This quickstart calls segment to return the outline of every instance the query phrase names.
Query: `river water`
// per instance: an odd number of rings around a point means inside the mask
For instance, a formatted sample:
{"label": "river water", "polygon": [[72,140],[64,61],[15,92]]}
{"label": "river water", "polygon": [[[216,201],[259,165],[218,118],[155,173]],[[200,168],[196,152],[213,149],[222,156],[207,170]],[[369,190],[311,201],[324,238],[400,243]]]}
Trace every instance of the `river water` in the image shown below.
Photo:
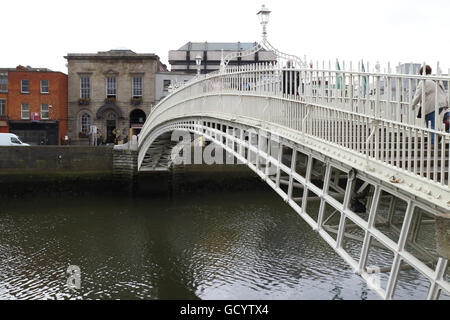
{"label": "river water", "polygon": [[[174,197],[153,197],[123,198],[116,196],[91,196],[29,197],[22,199],[2,200],[0,208],[0,299],[326,299],[380,299],[351,269],[303,220],[271,190],[254,192],[200,193]],[[426,289],[419,281],[399,286],[397,293],[401,299],[415,298],[416,292],[426,293]],[[65,270],[71,265],[79,266],[81,275],[81,289],[70,289],[66,286],[68,275]]]}

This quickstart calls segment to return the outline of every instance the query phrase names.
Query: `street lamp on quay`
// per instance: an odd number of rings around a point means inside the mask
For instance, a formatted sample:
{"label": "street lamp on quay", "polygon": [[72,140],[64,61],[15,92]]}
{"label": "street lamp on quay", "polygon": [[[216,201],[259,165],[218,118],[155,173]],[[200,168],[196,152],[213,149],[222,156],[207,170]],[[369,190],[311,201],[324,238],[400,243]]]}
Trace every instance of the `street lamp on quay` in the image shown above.
{"label": "street lamp on quay", "polygon": [[200,55],[198,55],[195,57],[195,61],[197,66],[197,76],[201,75],[200,74],[200,69],[201,61],[202,59]]}

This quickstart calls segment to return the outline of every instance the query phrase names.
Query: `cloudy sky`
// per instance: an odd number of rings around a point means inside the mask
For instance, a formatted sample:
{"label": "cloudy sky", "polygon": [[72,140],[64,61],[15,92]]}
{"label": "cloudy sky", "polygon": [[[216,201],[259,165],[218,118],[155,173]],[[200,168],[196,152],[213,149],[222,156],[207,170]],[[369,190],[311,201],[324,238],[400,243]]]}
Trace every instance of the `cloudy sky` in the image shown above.
{"label": "cloudy sky", "polygon": [[176,50],[188,41],[231,42],[252,42],[261,39],[261,29],[256,14],[263,3],[272,11],[268,27],[268,40],[280,50],[316,61],[357,61],[363,59],[373,65],[379,60],[383,65],[389,61],[395,66],[400,62],[426,62],[435,67],[438,60],[445,74],[450,66],[450,0],[379,0],[375,1],[349,0],[231,0],[224,1],[210,0],[125,0],[78,0],[74,1],[58,0],[1,0],[1,6],[3,31],[0,54],[1,67],[14,67],[21,64],[67,72],[63,56],[68,53],[94,53],[124,46],[138,53],[156,53],[166,65],[169,50]]}

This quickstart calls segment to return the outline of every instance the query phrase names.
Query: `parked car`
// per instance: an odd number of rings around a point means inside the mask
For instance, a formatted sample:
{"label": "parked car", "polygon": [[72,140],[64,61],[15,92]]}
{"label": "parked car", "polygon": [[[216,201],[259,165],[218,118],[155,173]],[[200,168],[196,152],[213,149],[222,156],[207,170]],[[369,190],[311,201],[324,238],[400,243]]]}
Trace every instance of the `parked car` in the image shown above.
{"label": "parked car", "polygon": [[30,144],[24,143],[20,140],[18,136],[12,133],[0,133],[0,146],[30,146],[28,145]]}

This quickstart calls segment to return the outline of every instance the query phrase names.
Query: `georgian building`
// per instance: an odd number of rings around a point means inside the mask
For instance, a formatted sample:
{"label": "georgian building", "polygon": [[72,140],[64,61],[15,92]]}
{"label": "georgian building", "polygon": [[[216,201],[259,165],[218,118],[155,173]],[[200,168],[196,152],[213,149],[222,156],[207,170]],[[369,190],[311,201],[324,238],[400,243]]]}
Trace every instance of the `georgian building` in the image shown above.
{"label": "georgian building", "polygon": [[15,68],[0,68],[0,132],[9,132],[17,134],[23,142],[33,145],[43,144],[48,145],[56,145],[60,144],[66,135],[67,127],[67,75],[61,72],[53,71],[46,68],[33,68],[29,66],[18,66]]}
{"label": "georgian building", "polygon": [[127,137],[131,134],[137,134],[145,121],[155,103],[155,73],[162,71],[167,71],[166,66],[161,63],[159,57],[152,53],[145,53],[139,54],[127,49],[117,49],[104,52],[99,52],[94,54],[70,53],[65,56],[68,62],[68,134],[72,141],[84,138],[89,134],[90,126],[94,125],[99,129],[103,139],[107,142],[113,142],[116,135],[119,135],[119,140]]}

